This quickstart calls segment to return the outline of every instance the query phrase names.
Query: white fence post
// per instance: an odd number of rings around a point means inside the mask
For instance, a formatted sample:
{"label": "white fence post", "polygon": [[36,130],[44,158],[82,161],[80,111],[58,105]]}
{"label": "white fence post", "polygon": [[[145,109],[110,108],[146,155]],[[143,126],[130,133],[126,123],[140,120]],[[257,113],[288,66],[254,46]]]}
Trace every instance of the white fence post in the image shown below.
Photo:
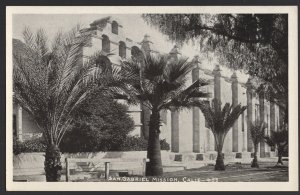
{"label": "white fence post", "polygon": [[109,176],[110,162],[105,162],[105,179],[107,180]]}
{"label": "white fence post", "polygon": [[143,176],[146,176],[146,166],[148,161],[149,163],[149,159],[145,158],[143,160],[143,174],[142,172]]}
{"label": "white fence post", "polygon": [[69,165],[68,158],[65,158],[66,168],[66,182],[69,182],[69,178],[70,174]]}

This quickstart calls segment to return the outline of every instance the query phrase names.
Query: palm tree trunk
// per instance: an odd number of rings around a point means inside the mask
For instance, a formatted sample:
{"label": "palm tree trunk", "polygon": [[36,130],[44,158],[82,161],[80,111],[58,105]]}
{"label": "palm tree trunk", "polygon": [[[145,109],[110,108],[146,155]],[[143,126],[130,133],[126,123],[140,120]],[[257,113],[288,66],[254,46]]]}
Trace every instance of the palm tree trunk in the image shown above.
{"label": "palm tree trunk", "polygon": [[283,165],[282,156],[283,155],[278,155],[278,160],[277,165],[279,165],[279,164]]}
{"label": "palm tree trunk", "polygon": [[255,144],[254,149],[254,157],[252,163],[251,162],[251,167],[255,168],[259,168],[257,156],[258,146],[258,144]]}
{"label": "palm tree trunk", "polygon": [[45,166],[46,180],[48,182],[55,182],[60,181],[61,177],[61,172],[62,168],[60,158],[60,151],[57,145],[53,144],[49,145],[48,145],[46,150],[44,166]]}
{"label": "palm tree trunk", "polygon": [[[225,170],[224,159],[224,157],[222,153],[223,143],[223,141],[222,140],[218,140],[218,143],[216,139],[217,153],[217,157],[215,166],[215,170]],[[216,135],[215,138],[217,137]]]}
{"label": "palm tree trunk", "polygon": [[223,157],[222,152],[218,151],[217,157],[216,161],[215,170],[225,170],[224,160]]}
{"label": "palm tree trunk", "polygon": [[283,165],[282,156],[283,150],[284,149],[279,146],[278,149],[278,161],[276,165],[280,165],[279,164]]}
{"label": "palm tree trunk", "polygon": [[147,156],[149,160],[146,167],[146,175],[149,176],[160,176],[164,173],[163,172],[161,157],[161,152],[159,136],[160,130],[159,132],[160,121],[160,117],[159,112],[154,109],[153,109],[150,117],[149,130],[148,147],[147,152]]}

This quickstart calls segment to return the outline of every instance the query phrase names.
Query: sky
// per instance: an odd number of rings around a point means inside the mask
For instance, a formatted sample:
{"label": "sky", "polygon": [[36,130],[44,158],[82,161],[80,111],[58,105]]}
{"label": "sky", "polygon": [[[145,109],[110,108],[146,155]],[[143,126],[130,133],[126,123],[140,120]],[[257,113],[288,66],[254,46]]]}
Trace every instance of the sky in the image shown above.
{"label": "sky", "polygon": [[[23,36],[22,33],[25,27],[29,27],[33,32],[41,28],[43,29],[51,41],[54,37],[58,31],[67,31],[71,29],[78,24],[82,25],[82,27],[89,27],[89,24],[95,20],[109,16],[112,16],[117,22],[123,26],[123,29],[126,36],[136,42],[141,42],[146,34],[150,35],[154,48],[160,52],[165,53],[169,53],[175,44],[168,40],[167,36],[166,36],[161,33],[156,29],[146,24],[142,18],[140,14],[94,14],[13,14],[13,38],[23,40]],[[191,60],[195,55],[199,55],[199,49],[197,45],[189,44],[190,45],[185,45],[181,48],[181,52],[183,56],[187,57]],[[214,57],[212,61],[209,61],[204,59],[201,64],[206,68],[212,70],[217,63],[218,65],[218,60]],[[237,72],[241,82],[246,82],[247,78],[239,72]],[[230,77],[232,73],[228,70],[226,68],[222,68],[224,75]]]}
{"label": "sky", "polygon": [[[151,39],[154,44],[154,47],[161,52],[169,52],[173,48],[174,44],[169,41],[167,41],[167,37],[162,35],[159,31],[150,26],[145,23],[139,14],[118,14],[108,15],[82,14],[17,14],[13,16],[13,37],[22,40],[22,32],[25,27],[29,27],[33,32],[42,27],[46,32],[50,39],[54,37],[57,31],[61,30],[63,31],[67,31],[76,25],[80,24],[84,27],[88,27],[90,23],[97,19],[103,18],[104,17],[111,16],[117,20],[123,27],[125,34],[129,38],[137,42],[141,42],[145,34],[150,35]],[[196,48],[195,50],[192,45],[191,47],[184,47],[182,52],[191,57],[197,53]],[[154,43],[160,43],[159,46]]]}

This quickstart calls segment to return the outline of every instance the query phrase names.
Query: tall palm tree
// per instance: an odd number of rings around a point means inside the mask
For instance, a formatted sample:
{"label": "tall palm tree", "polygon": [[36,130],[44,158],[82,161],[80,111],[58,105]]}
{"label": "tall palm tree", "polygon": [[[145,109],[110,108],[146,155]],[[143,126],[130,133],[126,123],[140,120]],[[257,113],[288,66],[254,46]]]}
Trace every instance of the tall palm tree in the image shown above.
{"label": "tall palm tree", "polygon": [[283,126],[281,126],[279,130],[280,131],[271,131],[271,135],[270,136],[266,136],[265,139],[267,144],[272,147],[276,147],[278,152],[278,161],[276,165],[276,166],[283,165],[283,163],[282,159],[283,153],[288,144],[288,133],[287,128],[286,128]]}
{"label": "tall palm tree", "polygon": [[44,31],[40,30],[33,34],[27,27],[24,31],[24,41],[21,51],[14,47],[13,54],[13,63],[14,101],[22,107],[34,120],[36,124],[42,132],[47,144],[45,159],[46,181],[60,181],[62,165],[61,167],[59,145],[65,133],[72,121],[72,113],[87,97],[91,92],[97,88],[109,95],[111,87],[117,87],[123,85],[119,78],[113,76],[119,71],[112,68],[107,56],[102,56],[101,52],[96,54],[88,59],[84,60],[82,53],[83,49],[89,41],[90,36],[77,33],[81,27],[77,26],[67,33],[58,33],[50,45]]}
{"label": "tall palm tree", "polygon": [[199,79],[190,85],[186,87],[187,76],[191,71],[194,68],[192,64],[187,62],[187,59],[181,58],[177,60],[170,60],[167,55],[161,55],[145,54],[142,62],[134,59],[125,61],[123,63],[121,73],[122,71],[123,76],[129,79],[127,94],[130,96],[129,101],[137,103],[141,103],[146,107],[148,107],[151,111],[149,126],[149,131],[147,155],[150,161],[148,163],[146,167],[146,176],[158,176],[163,174],[159,137],[160,131],[160,110],[190,108],[194,105],[195,97],[208,97],[208,93],[201,92],[200,87],[208,84],[208,82],[202,79]]}
{"label": "tall palm tree", "polygon": [[240,104],[233,108],[229,103],[226,103],[223,108],[222,110],[221,105],[222,107],[221,101],[215,98],[212,101],[211,105],[207,102],[200,102],[199,107],[207,121],[208,125],[212,132],[214,136],[217,149],[217,157],[216,161],[215,170],[225,170],[224,162],[222,152],[222,150],[225,138],[228,132],[233,125],[234,123],[244,111],[245,109],[246,111],[247,106],[241,106]]}
{"label": "tall palm tree", "polygon": [[256,123],[251,125],[250,130],[251,136],[252,142],[253,140],[254,150],[254,156],[251,165],[251,167],[255,168],[259,168],[258,160],[257,158],[258,146],[260,142],[264,140],[265,136],[265,130],[266,124],[263,122],[258,122]]}

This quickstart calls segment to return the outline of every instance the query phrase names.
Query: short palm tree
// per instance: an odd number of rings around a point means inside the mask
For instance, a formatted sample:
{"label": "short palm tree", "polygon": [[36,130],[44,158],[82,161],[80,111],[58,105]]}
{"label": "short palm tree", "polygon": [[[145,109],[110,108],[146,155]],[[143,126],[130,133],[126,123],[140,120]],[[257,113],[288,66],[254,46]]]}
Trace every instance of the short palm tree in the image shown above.
{"label": "short palm tree", "polygon": [[225,170],[224,162],[222,152],[222,150],[225,138],[228,132],[235,122],[244,111],[245,109],[246,111],[247,106],[241,106],[240,104],[234,107],[228,103],[227,102],[224,106],[222,110],[221,105],[221,101],[215,98],[212,101],[211,105],[207,102],[202,102],[198,105],[203,114],[214,136],[217,149],[217,157],[216,161],[215,170]]}
{"label": "short palm tree", "polygon": [[259,166],[257,156],[258,150],[258,146],[261,141],[264,141],[265,135],[265,130],[266,124],[263,122],[256,122],[256,123],[251,125],[250,130],[251,137],[254,147],[254,156],[251,165],[251,167],[255,168],[259,168]]}
{"label": "short palm tree", "polygon": [[130,82],[127,83],[129,87],[127,92],[132,102],[141,103],[150,109],[151,113],[149,125],[149,133],[147,155],[149,159],[146,168],[146,176],[157,176],[163,174],[159,137],[160,131],[160,111],[170,109],[190,108],[194,105],[195,97],[206,97],[210,95],[207,93],[201,92],[200,87],[208,84],[206,80],[199,79],[190,85],[186,87],[187,76],[191,71],[194,68],[192,64],[187,62],[187,59],[170,60],[167,55],[144,54],[144,58],[142,62],[134,59],[125,61],[123,63],[121,72],[125,78],[130,78]]}
{"label": "short palm tree", "polygon": [[18,44],[22,46],[22,50],[18,52],[18,48],[14,48],[13,55],[13,61],[14,101],[22,107],[33,119],[42,132],[47,144],[45,160],[46,181],[59,181],[60,179],[62,166],[61,166],[59,145],[65,133],[72,121],[72,113],[86,98],[95,88],[101,88],[107,95],[111,86],[118,86],[124,82],[114,82],[114,75],[117,71],[112,68],[107,57],[103,56],[99,53],[89,59],[83,60],[82,49],[88,44],[89,36],[82,35],[78,34],[79,27],[76,27],[67,33],[58,33],[51,45],[49,45],[48,40],[43,30],[40,30],[36,33],[32,33],[29,29],[25,29],[24,34],[24,39],[25,43]]}
{"label": "short palm tree", "polygon": [[278,156],[278,161],[276,165],[276,166],[283,165],[283,163],[282,159],[283,153],[288,144],[288,132],[286,128],[284,127],[282,127],[278,130],[280,131],[271,131],[271,135],[265,137],[266,142],[269,146],[277,148]]}

